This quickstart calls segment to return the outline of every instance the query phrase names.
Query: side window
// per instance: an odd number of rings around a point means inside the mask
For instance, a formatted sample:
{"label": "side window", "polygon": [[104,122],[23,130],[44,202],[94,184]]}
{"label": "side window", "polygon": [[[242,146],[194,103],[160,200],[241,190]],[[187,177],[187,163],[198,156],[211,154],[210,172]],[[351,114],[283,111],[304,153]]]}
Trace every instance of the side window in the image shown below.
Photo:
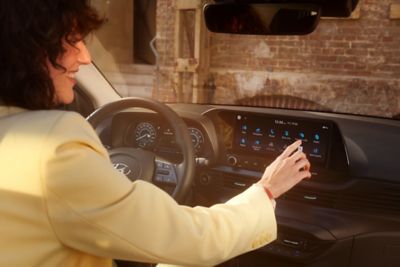
{"label": "side window", "polygon": [[150,47],[150,43],[156,34],[156,0],[134,0],[134,35],[133,60],[135,64],[146,64],[155,65],[155,56]]}
{"label": "side window", "polygon": [[93,60],[120,95],[124,97],[131,96],[136,96],[151,97],[152,93],[156,58],[150,44],[156,34],[156,18],[157,0],[95,0],[91,3],[105,18],[105,24],[99,29],[88,43],[88,47],[92,55]]}

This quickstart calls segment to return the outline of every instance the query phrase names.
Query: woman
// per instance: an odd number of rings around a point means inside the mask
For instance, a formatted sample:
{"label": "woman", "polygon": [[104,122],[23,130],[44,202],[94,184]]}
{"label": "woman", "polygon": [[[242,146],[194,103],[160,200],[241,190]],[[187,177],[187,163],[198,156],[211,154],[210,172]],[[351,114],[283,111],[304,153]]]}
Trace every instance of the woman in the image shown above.
{"label": "woman", "polygon": [[0,106],[0,266],[112,266],[112,259],[191,265],[214,265],[235,256],[260,247],[274,240],[276,236],[276,223],[274,213],[274,200],[303,179],[310,176],[310,165],[304,154],[297,150],[301,142],[293,143],[267,168],[261,180],[244,192],[225,203],[208,208],[179,206],[171,197],[153,185],[140,181],[133,183],[122,174],[114,170],[109,161],[107,153],[90,125],[77,113],[53,110],[57,105],[70,103],[73,99],[73,87],[75,83],[75,75],[81,65],[89,64],[91,59],[83,40],[86,35],[100,26],[102,21],[86,0],[2,0],[0,4],[1,67]]}

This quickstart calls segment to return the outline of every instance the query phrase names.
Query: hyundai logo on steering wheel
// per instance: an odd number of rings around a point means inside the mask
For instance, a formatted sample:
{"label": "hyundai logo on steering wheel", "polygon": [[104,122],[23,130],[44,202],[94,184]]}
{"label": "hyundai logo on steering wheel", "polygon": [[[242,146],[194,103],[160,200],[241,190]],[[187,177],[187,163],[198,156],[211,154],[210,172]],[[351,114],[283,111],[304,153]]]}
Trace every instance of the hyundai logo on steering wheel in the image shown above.
{"label": "hyundai logo on steering wheel", "polygon": [[128,175],[132,172],[128,165],[127,165],[123,163],[114,163],[113,166],[117,171],[127,176]]}

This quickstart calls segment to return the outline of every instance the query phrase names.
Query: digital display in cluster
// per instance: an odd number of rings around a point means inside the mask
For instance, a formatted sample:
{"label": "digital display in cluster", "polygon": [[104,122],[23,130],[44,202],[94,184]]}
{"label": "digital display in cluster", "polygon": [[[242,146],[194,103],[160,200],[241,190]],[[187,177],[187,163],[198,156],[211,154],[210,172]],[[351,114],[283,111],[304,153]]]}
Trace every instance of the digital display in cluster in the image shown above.
{"label": "digital display in cluster", "polygon": [[330,124],[326,122],[312,121],[306,121],[259,116],[240,114],[236,114],[235,123],[234,149],[238,151],[261,154],[271,156],[277,156],[289,145],[297,140],[302,140],[302,147],[303,151],[312,162],[324,163],[326,161],[328,146],[330,135]]}

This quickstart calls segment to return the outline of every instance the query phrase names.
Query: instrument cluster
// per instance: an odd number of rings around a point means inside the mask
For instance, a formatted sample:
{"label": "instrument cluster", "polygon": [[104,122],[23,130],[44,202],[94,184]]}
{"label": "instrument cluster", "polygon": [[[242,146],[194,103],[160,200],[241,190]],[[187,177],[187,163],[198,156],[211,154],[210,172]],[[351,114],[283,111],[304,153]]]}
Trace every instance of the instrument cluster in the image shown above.
{"label": "instrument cluster", "polygon": [[[174,133],[172,129],[155,121],[147,120],[138,123],[134,126],[132,135],[133,143],[136,146],[145,149],[153,150],[155,149],[159,150],[162,149],[166,150],[175,149],[176,147],[174,136]],[[205,138],[203,132],[198,128],[191,125],[188,129],[196,155],[203,153]]]}

